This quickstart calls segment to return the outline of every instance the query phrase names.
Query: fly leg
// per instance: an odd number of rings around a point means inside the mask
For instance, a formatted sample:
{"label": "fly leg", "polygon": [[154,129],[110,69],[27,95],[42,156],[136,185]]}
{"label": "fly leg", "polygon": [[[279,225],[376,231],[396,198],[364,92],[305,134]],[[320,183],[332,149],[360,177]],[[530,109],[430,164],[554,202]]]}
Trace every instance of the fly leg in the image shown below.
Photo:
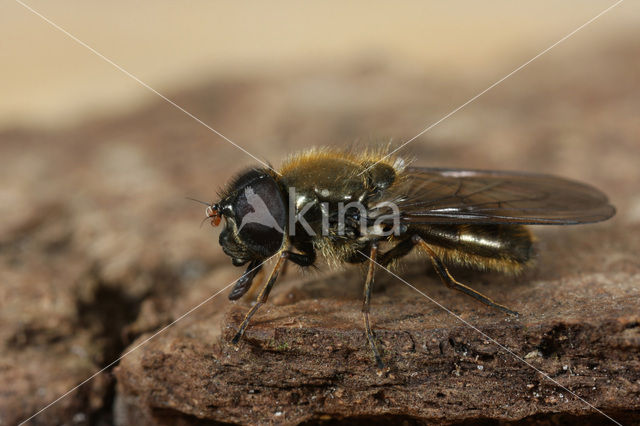
{"label": "fly leg", "polygon": [[256,276],[260,271],[262,269],[262,265],[259,260],[253,260],[249,265],[245,273],[236,282],[232,290],[229,294],[228,298],[231,300],[236,300],[243,296],[251,287],[252,282]]}
{"label": "fly leg", "polygon": [[384,267],[388,266],[391,262],[408,254],[412,250],[415,244],[410,237],[401,241],[394,246],[385,253],[381,253],[377,261],[380,265]]}
{"label": "fly leg", "polygon": [[232,340],[232,344],[237,344],[244,333],[245,330],[248,325],[251,318],[260,307],[262,305],[266,302],[269,294],[281,270],[290,254],[289,252],[283,251],[280,255],[276,264],[263,288],[262,288],[254,305],[247,313],[236,334]]}
{"label": "fly leg", "polygon": [[364,288],[364,297],[362,309],[367,338],[371,347],[378,369],[382,370],[384,368],[384,364],[380,355],[373,333],[371,329],[369,317],[371,290],[374,280],[374,272],[376,263],[375,261],[378,250],[378,246],[375,242],[371,245],[369,265]]}
{"label": "fly leg", "polygon": [[518,316],[518,313],[506,307],[495,302],[490,298],[455,280],[441,260],[429,245],[418,235],[414,235],[411,239],[414,244],[418,245],[428,253],[431,258],[434,267],[436,271],[445,285],[466,294],[487,305],[498,309],[510,315]]}

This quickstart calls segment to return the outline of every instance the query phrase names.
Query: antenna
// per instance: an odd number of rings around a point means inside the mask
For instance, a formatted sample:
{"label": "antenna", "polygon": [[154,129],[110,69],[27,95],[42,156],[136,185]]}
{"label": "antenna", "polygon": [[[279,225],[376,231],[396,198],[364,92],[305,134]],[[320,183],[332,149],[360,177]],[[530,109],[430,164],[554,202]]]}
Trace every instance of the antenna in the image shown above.
{"label": "antenna", "polygon": [[212,206],[213,204],[214,203],[209,203],[193,198],[189,197],[185,197],[186,199],[197,202],[203,204],[207,206]]}

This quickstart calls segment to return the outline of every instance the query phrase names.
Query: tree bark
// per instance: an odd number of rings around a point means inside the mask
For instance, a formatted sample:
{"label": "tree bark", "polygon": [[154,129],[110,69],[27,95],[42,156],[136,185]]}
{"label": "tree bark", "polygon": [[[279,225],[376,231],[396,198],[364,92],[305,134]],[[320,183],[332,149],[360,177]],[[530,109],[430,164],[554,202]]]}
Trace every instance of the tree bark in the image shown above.
{"label": "tree bark", "polygon": [[[362,276],[356,271],[284,285],[277,296],[257,313],[237,349],[230,342],[249,304],[230,304],[223,321],[214,316],[179,325],[123,360],[116,372],[119,385],[119,408],[122,418],[137,418],[147,424],[177,424],[184,419],[249,424],[290,423],[339,419],[366,423],[393,419],[414,422],[470,423],[490,420],[531,423],[569,419],[601,425],[612,418],[623,423],[640,415],[640,275],[636,267],[617,255],[592,250],[594,241],[611,248],[623,234],[597,228],[547,233],[543,241],[549,251],[540,253],[539,268],[520,278],[455,270],[455,277],[521,313],[520,318],[509,317],[441,285],[425,261],[414,260],[398,274],[452,312],[447,311],[379,268],[376,285],[380,291],[373,295],[372,320],[387,369],[377,371],[364,331],[358,296]],[[619,261],[602,262],[601,256]],[[573,253],[569,258],[559,253]]]}

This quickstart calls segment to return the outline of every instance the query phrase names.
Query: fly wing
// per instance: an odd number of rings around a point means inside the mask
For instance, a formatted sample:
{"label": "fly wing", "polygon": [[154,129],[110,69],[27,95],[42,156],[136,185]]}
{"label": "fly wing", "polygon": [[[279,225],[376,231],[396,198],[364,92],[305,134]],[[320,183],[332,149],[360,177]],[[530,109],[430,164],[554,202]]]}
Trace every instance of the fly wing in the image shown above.
{"label": "fly wing", "polygon": [[427,224],[457,224],[464,223],[487,224],[553,224],[560,225],[598,222],[609,218],[615,214],[615,208],[609,204],[607,198],[603,193],[589,185],[550,175],[458,169],[408,167],[402,172],[400,185],[388,189],[400,212],[402,221],[406,223]]}

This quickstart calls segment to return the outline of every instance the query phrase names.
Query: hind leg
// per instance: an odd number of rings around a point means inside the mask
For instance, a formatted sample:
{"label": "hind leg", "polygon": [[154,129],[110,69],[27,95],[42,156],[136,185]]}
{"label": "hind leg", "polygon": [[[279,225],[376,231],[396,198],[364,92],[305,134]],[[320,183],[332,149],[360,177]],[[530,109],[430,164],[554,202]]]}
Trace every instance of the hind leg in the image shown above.
{"label": "hind leg", "polygon": [[428,253],[431,258],[434,267],[436,271],[445,285],[466,294],[487,305],[498,309],[510,315],[519,316],[517,312],[495,302],[490,298],[455,280],[450,273],[442,261],[428,244],[418,235],[413,235],[411,241],[416,245],[418,245]]}

